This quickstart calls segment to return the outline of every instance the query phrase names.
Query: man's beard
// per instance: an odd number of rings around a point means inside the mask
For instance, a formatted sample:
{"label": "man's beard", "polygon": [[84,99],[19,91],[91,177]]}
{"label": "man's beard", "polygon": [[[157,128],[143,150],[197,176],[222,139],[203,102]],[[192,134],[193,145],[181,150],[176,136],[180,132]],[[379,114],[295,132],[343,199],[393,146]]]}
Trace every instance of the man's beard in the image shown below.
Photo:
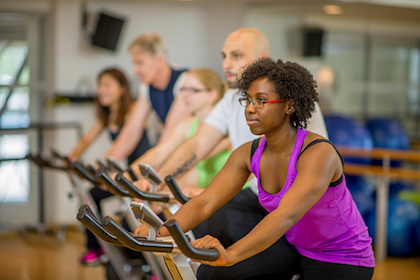
{"label": "man's beard", "polygon": [[229,88],[234,89],[238,88],[238,84],[237,80],[233,81],[227,81],[227,84]]}

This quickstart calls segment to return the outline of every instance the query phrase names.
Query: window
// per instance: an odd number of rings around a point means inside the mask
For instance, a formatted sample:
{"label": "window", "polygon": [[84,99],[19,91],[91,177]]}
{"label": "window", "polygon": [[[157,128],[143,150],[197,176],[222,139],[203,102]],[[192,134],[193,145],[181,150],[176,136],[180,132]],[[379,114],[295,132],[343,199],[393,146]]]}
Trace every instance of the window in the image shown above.
{"label": "window", "polygon": [[[29,109],[29,88],[30,72],[27,64],[28,50],[28,45],[24,38],[13,38],[20,32],[4,32],[5,27],[0,23],[0,129],[11,128],[21,128],[26,127],[30,124]],[[22,160],[29,151],[29,139],[27,134],[17,134],[1,133],[0,138],[0,203],[16,203],[28,201],[29,195],[29,161]],[[11,39],[7,34],[14,34]]]}

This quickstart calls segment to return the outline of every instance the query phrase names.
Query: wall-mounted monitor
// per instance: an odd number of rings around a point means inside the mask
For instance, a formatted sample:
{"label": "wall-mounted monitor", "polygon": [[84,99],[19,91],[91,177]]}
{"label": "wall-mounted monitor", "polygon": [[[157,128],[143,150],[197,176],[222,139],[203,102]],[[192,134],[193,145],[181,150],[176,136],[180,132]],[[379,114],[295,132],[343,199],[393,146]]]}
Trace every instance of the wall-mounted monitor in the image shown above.
{"label": "wall-mounted monitor", "polygon": [[322,50],[324,30],[320,28],[304,28],[302,33],[303,39],[303,50],[302,55],[306,57],[309,56],[322,56]]}
{"label": "wall-mounted monitor", "polygon": [[122,18],[118,18],[114,16],[104,13],[106,12],[101,12],[98,17],[97,23],[91,38],[91,44],[100,47],[113,51],[117,50],[116,49],[117,45],[123,25],[125,20]]}

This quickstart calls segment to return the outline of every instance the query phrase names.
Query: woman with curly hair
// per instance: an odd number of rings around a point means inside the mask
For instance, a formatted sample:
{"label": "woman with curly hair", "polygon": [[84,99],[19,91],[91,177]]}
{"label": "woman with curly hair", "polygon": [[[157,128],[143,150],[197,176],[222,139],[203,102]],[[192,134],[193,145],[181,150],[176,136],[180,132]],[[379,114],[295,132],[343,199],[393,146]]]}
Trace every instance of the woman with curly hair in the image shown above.
{"label": "woman with curly hair", "polygon": [[[243,94],[240,103],[246,107],[245,112],[247,123],[254,135],[265,135],[258,139],[244,144],[234,151],[226,164],[203,193],[188,202],[172,217],[178,221],[183,230],[187,231],[206,218],[240,191],[241,187],[250,175],[254,174],[258,181],[259,191],[258,197],[261,204],[269,213],[243,238],[227,248],[223,247],[218,240],[210,236],[206,236],[193,242],[193,246],[200,248],[216,248],[221,255],[215,262],[201,262],[208,265],[230,267],[217,270],[228,274],[229,270],[268,248],[284,235],[293,248],[290,257],[297,264],[291,267],[291,275],[297,273],[304,279],[372,279],[375,262],[370,238],[365,224],[346,186],[342,159],[332,144],[322,136],[305,130],[307,124],[317,100],[316,83],[308,70],[298,64],[290,62],[275,61],[269,58],[263,58],[253,63],[244,70],[239,79],[239,88]],[[283,275],[272,275],[272,279],[285,279]],[[166,228],[162,228],[160,234],[164,235],[168,234]],[[258,279],[258,275],[248,275],[248,279]],[[142,234],[146,232],[143,227],[136,231]],[[278,268],[286,265],[278,262]],[[258,266],[258,262],[247,264]]]}

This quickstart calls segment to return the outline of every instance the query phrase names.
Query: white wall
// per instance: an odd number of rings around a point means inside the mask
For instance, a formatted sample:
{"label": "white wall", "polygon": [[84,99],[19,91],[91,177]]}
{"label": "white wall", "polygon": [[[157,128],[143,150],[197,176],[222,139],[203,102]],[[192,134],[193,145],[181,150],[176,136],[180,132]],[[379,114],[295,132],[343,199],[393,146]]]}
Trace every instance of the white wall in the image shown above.
{"label": "white wall", "polygon": [[[269,39],[271,48],[271,56],[276,59],[290,60],[301,63],[310,70],[314,72],[322,63],[321,58],[305,58],[301,56],[302,47],[301,34],[301,28],[305,26],[314,27],[319,27],[325,30],[325,33],[334,32],[340,32],[344,34],[373,34],[377,35],[381,34],[389,36],[406,36],[417,37],[419,33],[420,21],[401,20],[402,15],[401,11],[396,12],[395,19],[391,17],[385,20],[377,15],[375,19],[369,17],[370,9],[358,13],[341,17],[328,15],[319,12],[315,2],[312,7],[309,5],[280,5],[276,4],[264,5],[252,5],[248,7],[244,17],[244,24],[257,28],[266,34]],[[420,10],[417,10],[418,15],[420,19]]]}
{"label": "white wall", "polygon": [[[116,52],[107,51],[90,45],[81,27],[81,0],[17,0],[12,3],[0,0],[0,11],[34,12],[48,15],[50,22],[51,42],[44,42],[44,46],[53,50],[47,54],[47,63],[51,68],[49,73],[51,89],[43,98],[52,98],[55,93],[70,94],[83,88],[89,91],[95,91],[96,76],[101,69],[111,66],[117,66],[124,70],[133,82],[137,81],[133,74],[130,58],[126,50],[132,39],[146,32],[154,31],[160,34],[167,44],[169,60],[177,65],[185,67],[209,67],[222,74],[220,51],[224,40],[228,33],[242,26],[244,7],[243,3],[215,3],[211,1],[204,3],[169,1],[99,1],[93,0],[87,1],[87,10],[91,15],[103,11],[126,18]],[[67,195],[72,187],[64,175],[47,171],[45,175],[45,182],[47,223],[59,224],[74,223],[78,205],[77,199],[69,200]],[[58,105],[52,108],[45,108],[42,113],[44,122],[79,122],[85,133],[94,122],[93,105],[72,105]],[[61,130],[55,133],[49,132],[46,136],[45,151],[51,146],[65,154],[70,152],[77,140],[74,130]],[[84,161],[92,162],[102,155],[109,146],[110,142],[105,132],[100,138],[83,156]],[[20,214],[10,224],[28,223]],[[34,197],[32,201],[37,200],[36,179],[33,186]],[[38,210],[32,205],[34,213]],[[90,17],[92,26],[94,17]],[[36,215],[29,220],[34,221]]]}
{"label": "white wall", "polygon": [[[119,66],[135,81],[129,56],[126,51],[131,40],[145,32],[154,31],[162,35],[168,46],[169,60],[180,66],[191,67],[209,67],[222,74],[220,51],[225,37],[232,31],[243,26],[252,26],[260,29],[269,37],[272,57],[299,61],[298,34],[293,32],[302,24],[320,24],[326,29],[356,30],[361,33],[367,28],[372,32],[414,33],[418,31],[418,25],[397,24],[392,22],[387,24],[379,23],[366,25],[366,21],[344,20],[327,16],[312,15],[301,7],[286,9],[282,6],[249,5],[241,1],[206,1],[186,2],[163,0],[148,1],[142,0],[109,1],[105,0],[87,0],[87,9],[89,13],[94,14],[102,10],[124,17],[126,20],[116,52],[106,51],[89,45],[81,28],[81,0],[18,0],[12,1],[0,0],[0,11],[34,12],[48,15],[50,20],[51,42],[44,42],[52,50],[46,57],[51,66],[50,75],[51,91],[44,97],[52,97],[55,92],[66,93],[73,93],[82,81],[87,81],[89,91],[94,91],[96,75],[102,68],[110,66]],[[48,199],[46,207],[49,211],[48,221],[56,223],[74,223],[77,206],[76,200],[70,201],[66,195],[71,188],[66,178],[49,172],[46,176],[46,188],[48,192]],[[91,105],[76,105],[64,106],[60,105],[52,108],[44,108],[44,120],[57,122],[72,121],[80,122],[85,133],[94,121],[93,109]],[[69,131],[48,135],[49,145],[64,153],[68,153],[77,140]],[[91,162],[104,153],[109,145],[108,135],[104,134],[94,146],[88,150],[84,158]],[[305,66],[312,70],[318,67],[319,62],[315,60],[304,60]]]}
{"label": "white wall", "polygon": [[60,91],[72,91],[80,80],[88,79],[94,87],[96,74],[99,70],[110,65],[118,65],[131,74],[131,65],[130,58],[126,50],[130,42],[136,37],[146,32],[153,31],[161,34],[168,46],[169,60],[181,66],[192,67],[206,66],[221,72],[220,50],[224,39],[229,32],[241,26],[242,22],[242,12],[240,4],[232,4],[224,5],[222,10],[219,4],[169,1],[164,3],[155,1],[89,1],[87,7],[88,12],[97,13],[103,10],[116,15],[126,18],[116,53],[90,46],[82,35],[82,31],[80,27],[81,15],[79,1],[71,0],[58,0],[55,6],[55,50],[54,54],[55,68],[55,88]]}
{"label": "white wall", "polygon": [[[54,16],[55,23],[54,40],[54,88],[57,92],[70,93],[79,89],[77,85],[86,80],[92,92],[95,88],[96,75],[103,68],[113,65],[123,69],[133,82],[137,80],[132,73],[130,58],[126,50],[132,39],[146,32],[154,31],[160,34],[167,44],[169,60],[177,65],[187,67],[209,67],[222,74],[220,52],[224,39],[229,32],[241,26],[242,18],[242,4],[232,4],[224,5],[223,9],[218,5],[210,3],[205,4],[173,1],[164,4],[151,1],[89,1],[87,7],[88,12],[97,13],[103,9],[107,12],[127,18],[115,53],[95,47],[89,45],[80,27],[80,8],[78,1],[68,0],[61,0],[56,2]],[[49,115],[50,120],[59,121],[80,121],[85,132],[94,122],[93,109],[85,106],[70,105],[64,108],[60,106],[55,107]],[[101,140],[88,150],[83,158],[88,161],[93,161],[104,153],[109,146],[108,135],[102,135]],[[74,139],[57,134],[53,145],[65,153],[70,151],[74,144]],[[74,221],[74,211],[59,211],[51,218],[54,222],[58,221]],[[56,197],[61,201],[57,205],[67,205],[66,208],[74,209],[74,202],[69,203],[60,192]],[[62,185],[67,183],[50,176],[47,181],[51,185],[58,184]]]}

